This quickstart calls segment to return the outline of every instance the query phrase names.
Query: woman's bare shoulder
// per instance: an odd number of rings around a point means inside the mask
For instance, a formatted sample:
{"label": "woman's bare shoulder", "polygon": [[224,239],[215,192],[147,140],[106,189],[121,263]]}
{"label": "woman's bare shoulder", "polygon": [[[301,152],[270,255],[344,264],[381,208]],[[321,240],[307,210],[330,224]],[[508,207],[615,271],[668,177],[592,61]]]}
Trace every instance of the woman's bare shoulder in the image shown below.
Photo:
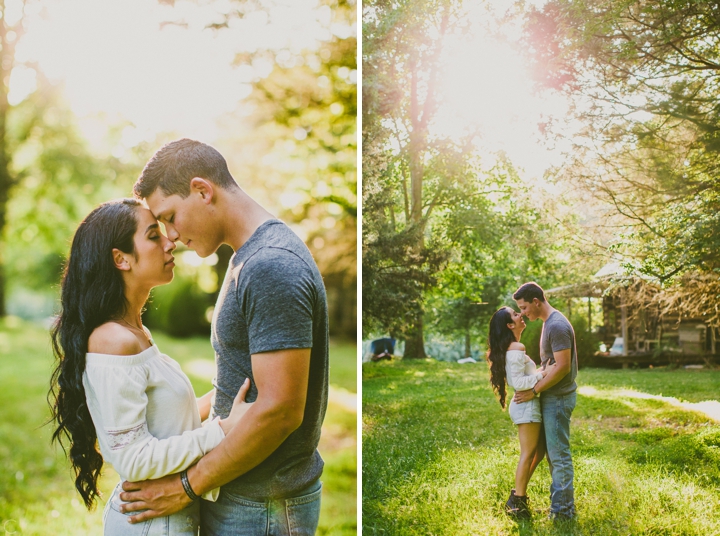
{"label": "woman's bare shoulder", "polygon": [[508,349],[509,351],[513,350],[520,351],[524,351],[525,349],[525,345],[519,342],[513,342],[509,345]]}
{"label": "woman's bare shoulder", "polygon": [[135,355],[143,351],[138,339],[130,330],[115,322],[107,322],[96,328],[91,334],[88,341],[88,352],[115,355]]}

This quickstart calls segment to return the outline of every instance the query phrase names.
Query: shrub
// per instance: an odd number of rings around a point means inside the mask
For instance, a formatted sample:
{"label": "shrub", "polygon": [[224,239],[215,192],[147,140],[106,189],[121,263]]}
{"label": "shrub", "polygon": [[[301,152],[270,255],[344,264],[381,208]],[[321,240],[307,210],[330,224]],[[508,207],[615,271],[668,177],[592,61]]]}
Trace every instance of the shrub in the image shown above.
{"label": "shrub", "polygon": [[531,322],[526,319],[526,328],[522,334],[521,341],[526,346],[526,354],[534,360],[538,365],[541,361],[540,356],[540,338],[543,325],[543,321],[539,320]]}
{"label": "shrub", "polygon": [[587,319],[583,316],[572,316],[570,320],[575,332],[578,361],[578,367],[589,366],[593,366],[596,359],[595,354],[599,349],[601,342],[597,335],[590,331],[588,327]]}
{"label": "shrub", "polygon": [[[569,319],[575,332],[578,362],[578,367],[588,366],[592,366],[595,358],[594,354],[598,351],[600,342],[597,335],[588,330],[587,321],[583,316],[573,316]],[[531,322],[527,322],[527,326],[522,336],[521,341],[525,346],[527,355],[531,357],[536,363],[540,363],[540,338],[543,326],[543,322],[539,320]]]}
{"label": "shrub", "polygon": [[210,327],[206,314],[208,307],[212,304],[209,295],[203,292],[192,279],[184,277],[176,277],[172,284],[154,288],[142,319],[150,329],[157,329],[175,337],[189,337],[195,335],[209,335]]}

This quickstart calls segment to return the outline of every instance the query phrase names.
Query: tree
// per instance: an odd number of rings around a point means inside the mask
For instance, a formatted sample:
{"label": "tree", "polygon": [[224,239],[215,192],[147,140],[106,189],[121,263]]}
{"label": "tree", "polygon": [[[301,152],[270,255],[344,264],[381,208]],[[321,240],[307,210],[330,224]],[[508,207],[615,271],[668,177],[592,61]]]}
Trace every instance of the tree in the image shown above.
{"label": "tree", "polygon": [[[22,10],[19,17],[7,7],[5,2],[0,2],[0,317],[5,316],[6,312],[6,245],[7,239],[6,228],[8,220],[7,208],[14,187],[18,181],[18,176],[13,168],[12,161],[13,144],[8,134],[8,125],[12,108],[8,101],[9,83],[12,70],[15,65],[15,49],[18,38],[22,34],[23,24]],[[21,8],[24,12],[24,1]]]}
{"label": "tree", "polygon": [[597,2],[553,0],[540,9],[530,9],[525,32],[539,78],[545,85],[564,92],[575,102],[573,115],[585,126],[576,138],[575,157],[564,176],[612,207],[614,229],[622,226],[612,250],[622,253],[636,270],[670,286],[687,273],[712,273],[720,270],[720,209],[717,155],[720,150],[720,108],[717,104],[720,93],[720,15],[716,3],[687,0],[657,2],[608,0]]}
{"label": "tree", "polygon": [[[558,234],[557,222],[570,223],[570,234],[576,230],[576,222],[565,222],[555,209],[555,201],[524,184],[507,158],[500,155],[498,166],[490,170],[484,169],[470,139],[444,139],[433,132],[433,121],[443,97],[437,90],[437,80],[443,73],[439,61],[444,35],[463,29],[463,12],[460,2],[432,1],[395,4],[377,1],[364,4],[363,45],[363,332],[365,336],[382,331],[405,339],[405,357],[424,357],[424,329],[464,334],[467,341],[491,315],[490,307],[502,303],[521,280],[545,278],[546,282],[561,281],[566,274],[580,272],[575,264],[568,263],[567,238]],[[487,309],[474,309],[472,304],[488,302]]]}
{"label": "tree", "polygon": [[[373,288],[380,289],[374,276],[383,272],[390,277],[410,275],[418,278],[414,284],[401,285],[398,291],[408,290],[406,313],[398,316],[406,321],[403,329],[406,339],[405,356],[424,358],[423,319],[420,295],[424,289],[433,282],[432,273],[442,266],[442,255],[427,248],[425,242],[431,217],[440,202],[445,201],[458,176],[437,174],[443,166],[443,153],[452,144],[431,138],[430,126],[438,105],[437,82],[441,69],[439,60],[443,40],[459,11],[459,3],[448,0],[430,0],[423,2],[391,4],[379,1],[365,3],[363,7],[363,30],[364,100],[367,104],[362,116],[369,118],[368,131],[362,134],[365,142],[371,135],[382,134],[384,139],[374,141],[372,150],[386,151],[391,138],[397,149],[393,158],[386,161],[382,172],[368,170],[367,193],[364,198],[368,216],[375,215],[379,223],[372,232],[364,233],[363,255],[373,262],[362,265],[369,268],[367,288],[372,292],[364,297],[375,307],[385,302],[383,292],[372,293]],[[402,198],[401,213],[396,215],[395,202],[387,204],[381,199],[391,192],[383,185],[379,189],[374,177],[400,188]],[[389,209],[387,223],[380,223],[386,218],[375,210],[383,211]],[[398,190],[393,187],[393,197],[397,199]],[[393,265],[381,270],[388,261]]]}
{"label": "tree", "polygon": [[[258,81],[249,100],[257,106],[255,136],[265,137],[274,144],[269,154],[280,152],[278,160],[293,161],[297,165],[292,176],[284,178],[292,183],[299,175],[302,179],[294,192],[302,194],[299,202],[284,212],[287,218],[303,226],[307,234],[306,241],[322,272],[328,293],[329,311],[332,332],[354,339],[357,331],[356,300],[357,270],[357,129],[356,36],[352,34],[340,37],[336,35],[321,44],[316,50],[306,51],[295,65],[284,66],[276,64],[269,76]],[[341,1],[333,3],[333,22],[353,27],[355,20],[355,2]],[[294,149],[288,154],[283,150],[277,140],[283,140]]]}
{"label": "tree", "polygon": [[13,165],[16,184],[8,207],[6,233],[14,238],[6,245],[7,286],[44,290],[57,284],[62,272],[62,266],[69,249],[69,242],[77,225],[87,213],[99,203],[110,199],[129,195],[134,180],[151,151],[147,143],[136,147],[127,161],[112,157],[101,159],[91,153],[75,125],[74,116],[62,98],[62,86],[50,83],[36,66],[37,89],[14,107],[7,131],[8,140],[12,141]]}

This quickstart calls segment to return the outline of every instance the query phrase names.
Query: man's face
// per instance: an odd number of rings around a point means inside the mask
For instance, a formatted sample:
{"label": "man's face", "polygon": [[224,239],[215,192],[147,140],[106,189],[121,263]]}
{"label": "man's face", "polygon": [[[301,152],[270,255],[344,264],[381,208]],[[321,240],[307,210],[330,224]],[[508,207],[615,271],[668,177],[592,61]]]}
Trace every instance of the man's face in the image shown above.
{"label": "man's face", "polygon": [[522,297],[516,301],[522,315],[526,317],[529,321],[533,321],[539,318],[539,300],[536,298],[529,302],[525,301]]}
{"label": "man's face", "polygon": [[189,197],[183,198],[176,194],[167,196],[158,188],[146,200],[147,205],[157,220],[164,224],[168,238],[174,242],[179,240],[187,247],[196,251],[199,256],[204,258],[215,252],[222,243],[217,231],[211,220],[207,204],[202,201],[199,194],[191,190]]}

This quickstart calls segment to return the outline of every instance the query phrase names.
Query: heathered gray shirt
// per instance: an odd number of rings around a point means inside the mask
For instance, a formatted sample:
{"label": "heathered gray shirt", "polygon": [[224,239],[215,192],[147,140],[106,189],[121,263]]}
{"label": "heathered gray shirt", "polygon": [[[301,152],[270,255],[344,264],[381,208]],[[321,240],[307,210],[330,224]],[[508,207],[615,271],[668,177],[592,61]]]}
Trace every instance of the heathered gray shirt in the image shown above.
{"label": "heathered gray shirt", "polygon": [[572,326],[566,317],[555,309],[544,323],[540,340],[540,348],[541,360],[543,368],[555,363],[553,352],[569,349],[571,350],[571,371],[555,385],[540,394],[554,395],[558,396],[570,394],[576,390],[577,386],[575,380],[577,373],[577,354],[575,336]]}
{"label": "heathered gray shirt", "polygon": [[328,321],[326,295],[321,275],[307,247],[285,224],[278,220],[271,220],[262,224],[245,244],[237,250],[231,259],[213,316],[211,341],[216,353],[217,376],[214,382],[217,392],[213,412],[224,418],[229,414],[233,400],[246,377],[250,378],[251,386],[246,399],[250,403],[258,397],[251,364],[251,355],[285,349],[312,348],[306,406],[302,424],[263,463],[222,487],[233,493],[255,499],[291,497],[321,476],[324,462],[316,450],[327,405],[328,385]]}

